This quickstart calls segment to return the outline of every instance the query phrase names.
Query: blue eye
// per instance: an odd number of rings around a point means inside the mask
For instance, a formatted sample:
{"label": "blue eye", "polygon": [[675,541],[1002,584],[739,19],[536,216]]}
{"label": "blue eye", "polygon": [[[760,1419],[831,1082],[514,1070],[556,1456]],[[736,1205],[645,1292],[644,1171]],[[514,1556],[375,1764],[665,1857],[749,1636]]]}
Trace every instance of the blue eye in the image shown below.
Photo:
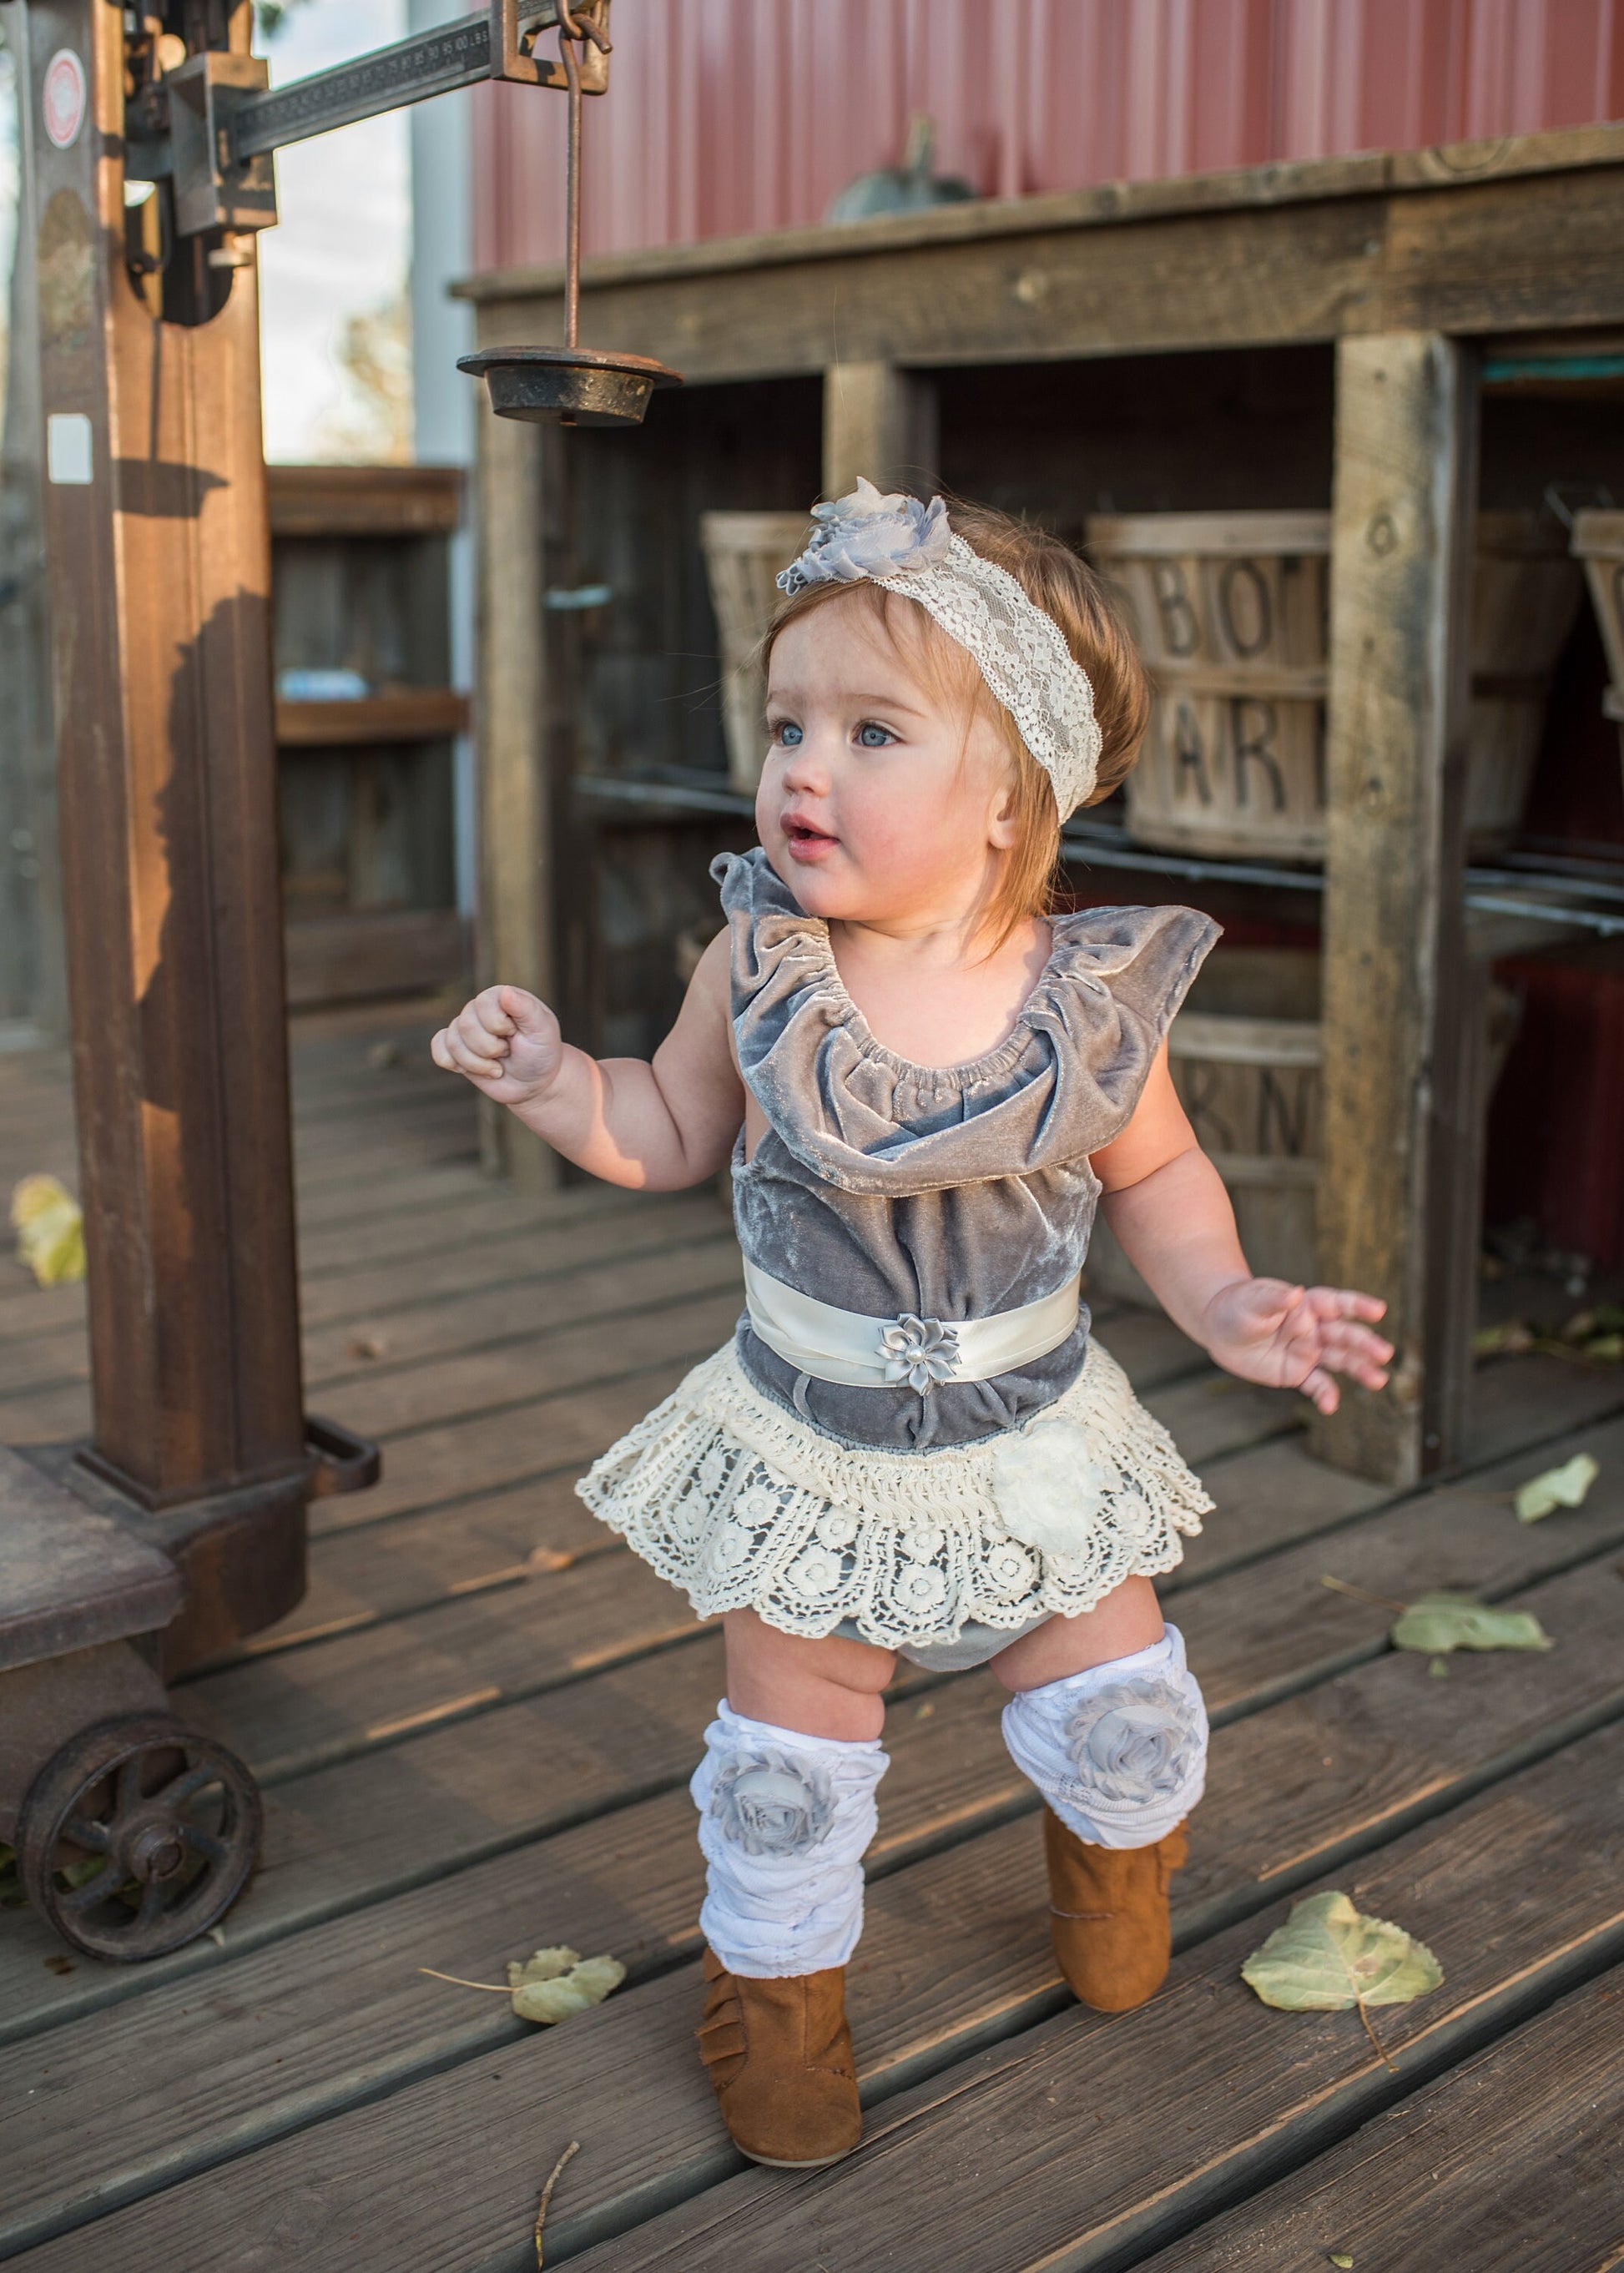
{"label": "blue eye", "polygon": [[771,730],[773,738],[782,747],[792,748],[799,746],[803,738],[803,730],[797,724],[786,721],[776,723]]}
{"label": "blue eye", "polygon": [[861,747],[875,748],[887,746],[897,739],[891,731],[873,722],[867,722],[859,728],[857,739]]}

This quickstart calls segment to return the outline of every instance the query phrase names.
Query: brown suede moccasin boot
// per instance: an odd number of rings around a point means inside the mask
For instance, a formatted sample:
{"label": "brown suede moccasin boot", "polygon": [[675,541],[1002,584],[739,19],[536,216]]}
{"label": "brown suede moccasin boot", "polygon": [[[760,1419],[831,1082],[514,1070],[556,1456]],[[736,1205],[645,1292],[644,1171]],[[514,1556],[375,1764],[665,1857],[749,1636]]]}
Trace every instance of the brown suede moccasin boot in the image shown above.
{"label": "brown suede moccasin boot", "polygon": [[793,1977],[758,1978],[733,1976],[708,1947],[704,1954],[705,2007],[698,2033],[701,2052],[726,2126],[739,2149],[755,2162],[781,2167],[814,2167],[838,2160],[859,2144],[861,2125],[851,2041],[844,2009],[844,1967]]}
{"label": "brown suede moccasin boot", "polygon": [[1168,1893],[1171,1874],[1186,1861],[1188,1841],[1182,1823],[1156,1843],[1135,1849],[1109,1849],[1082,1841],[1046,1806],[1044,1829],[1050,1891],[1051,1933],[1056,1954],[1066,1979],[1079,2000],[1097,2010],[1117,2013],[1137,2007],[1152,1997],[1165,1977],[1172,1952]]}

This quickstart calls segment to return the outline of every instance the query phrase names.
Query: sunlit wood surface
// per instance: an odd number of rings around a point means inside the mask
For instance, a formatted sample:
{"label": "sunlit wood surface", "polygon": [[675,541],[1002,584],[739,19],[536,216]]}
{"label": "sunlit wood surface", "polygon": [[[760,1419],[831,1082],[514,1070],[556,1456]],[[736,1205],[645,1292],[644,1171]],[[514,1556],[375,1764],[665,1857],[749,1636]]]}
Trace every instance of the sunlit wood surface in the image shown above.
{"label": "sunlit wood surface", "polygon": [[[713,1191],[644,1200],[585,1186],[522,1200],[480,1175],[471,1100],[428,1063],[422,1024],[357,1013],[302,1026],[295,1046],[308,1403],[384,1444],[380,1487],[314,1507],[310,1593],[282,1625],[173,1691],[175,1708],[242,1752],[267,1789],[264,1862],[222,1935],[139,1969],[71,1962],[26,1912],[0,1918],[0,2247],[34,2273],[284,2268],[321,2273],[516,2273],[533,2265],[536,2197],[562,2149],[579,2140],[547,2217],[546,2263],[754,2273],[1054,2273],[1056,2268],[1429,2269],[1587,2273],[1617,2262],[1624,1939],[1618,1797],[1624,1765],[1624,1370],[1524,1354],[1481,1367],[1468,1463],[1406,1497],[1310,1463],[1296,1401],[1219,1377],[1165,1320],[1126,1309],[1101,1314],[1101,1333],[1207,1479],[1220,1507],[1167,1591],[1218,1723],[1210,1788],[1176,1893],[1179,1951],[1168,1987],[1140,2012],[1108,2020],[1071,2003],[1049,1958],[1035,1800],[1004,1752],[990,1680],[907,1674],[896,1688],[865,1938],[850,1973],[850,2007],[869,2112],[868,2143],[844,2165],[810,2177],[749,2168],[729,2148],[697,2061],[699,1859],[685,1785],[723,1680],[719,1638],[585,1512],[570,1489],[583,1465],[727,1334],[741,1299],[731,1227]],[[1329,1885],[1422,1937],[1443,1963],[1440,1991],[1378,2015],[1388,2068],[1352,2014],[1266,2011],[1237,1969],[1301,1891]],[[59,1440],[88,1426],[79,1293],[41,1291],[10,1261],[0,1265],[0,1438]],[[1387,1599],[1449,1587],[1527,1605],[1555,1638],[1549,1654],[1425,1659],[1387,1647],[1388,1611],[1320,1583],[1326,1574]],[[418,1968],[500,1982],[505,1960],[556,1941],[622,1957],[630,1978],[607,2006],[548,2032]],[[26,1054],[0,1059],[0,1171],[73,1173],[64,1064]],[[1515,1484],[1584,1447],[1602,1466],[1583,1510],[1524,1527],[1509,1504]]]}

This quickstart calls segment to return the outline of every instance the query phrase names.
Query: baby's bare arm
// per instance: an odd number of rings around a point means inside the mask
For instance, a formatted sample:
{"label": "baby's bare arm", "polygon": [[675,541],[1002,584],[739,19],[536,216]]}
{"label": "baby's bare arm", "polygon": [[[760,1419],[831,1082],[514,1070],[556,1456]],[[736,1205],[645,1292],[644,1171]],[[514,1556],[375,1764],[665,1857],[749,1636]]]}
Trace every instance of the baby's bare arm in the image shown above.
{"label": "baby's bare arm", "polygon": [[1092,1158],[1103,1188],[1102,1211],[1127,1254],[1171,1317],[1222,1365],[1244,1379],[1301,1389],[1322,1413],[1335,1410],[1340,1394],[1333,1375],[1342,1372],[1372,1391],[1384,1386],[1393,1347],[1370,1329],[1386,1308],[1380,1300],[1350,1289],[1300,1287],[1252,1276],[1240,1245],[1229,1195],[1212,1163],[1201,1151],[1172,1084],[1164,1043],[1127,1129]]}
{"label": "baby's bare arm", "polygon": [[726,933],[710,943],[691,982],[675,1025],[650,1061],[634,1059],[597,1061],[562,1041],[555,1015],[524,990],[496,986],[476,996],[431,1045],[436,1064],[462,1074],[569,1159],[605,1181],[633,1189],[679,1189],[701,1182],[726,1165],[743,1117],[744,1092],[732,1052],[728,986],[728,945]]}
{"label": "baby's bare arm", "polygon": [[1174,1087],[1164,1043],[1157,1055],[1134,1114],[1124,1133],[1093,1156],[1093,1166],[1103,1186],[1101,1211],[1129,1257],[1173,1320],[1196,1339],[1203,1339],[1202,1323],[1207,1306],[1221,1288],[1251,1276],[1239,1241],[1229,1197],[1213,1164],[1201,1151]]}

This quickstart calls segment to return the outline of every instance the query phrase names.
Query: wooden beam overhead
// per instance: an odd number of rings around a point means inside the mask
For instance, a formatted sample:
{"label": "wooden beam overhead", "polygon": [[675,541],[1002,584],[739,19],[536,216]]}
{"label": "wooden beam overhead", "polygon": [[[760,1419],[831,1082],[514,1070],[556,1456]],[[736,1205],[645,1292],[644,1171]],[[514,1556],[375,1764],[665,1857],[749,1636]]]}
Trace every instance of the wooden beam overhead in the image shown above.
{"label": "wooden beam overhead", "polygon": [[[583,282],[590,336],[673,362],[693,381],[740,379],[856,364],[946,365],[1072,359],[1192,348],[1303,343],[1413,328],[1507,334],[1624,323],[1624,127],[1601,127],[1477,146],[1454,173],[1447,153],[1387,154],[946,210],[936,215],[653,251],[589,263]],[[550,335],[560,318],[557,273],[538,270],[471,283],[485,345]]]}

